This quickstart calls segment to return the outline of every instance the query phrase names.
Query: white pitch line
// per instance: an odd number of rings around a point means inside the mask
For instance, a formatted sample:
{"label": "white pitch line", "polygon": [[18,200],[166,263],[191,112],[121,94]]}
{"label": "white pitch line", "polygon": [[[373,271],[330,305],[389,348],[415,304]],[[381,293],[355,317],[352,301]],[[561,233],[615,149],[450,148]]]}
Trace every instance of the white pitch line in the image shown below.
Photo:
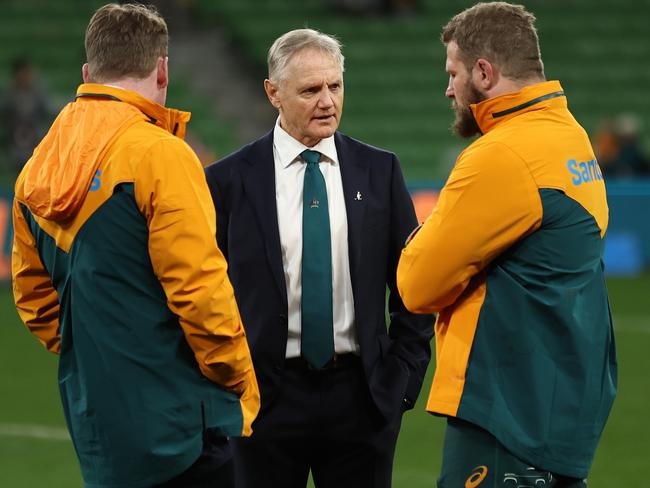
{"label": "white pitch line", "polygon": [[[69,441],[71,440],[67,429],[63,428],[47,426],[35,424],[24,424],[0,423],[0,437],[15,437],[59,441]],[[615,332],[638,332],[646,334],[650,334],[650,318],[646,315],[621,315],[613,317],[614,327]]]}
{"label": "white pitch line", "polygon": [[61,441],[71,441],[68,431],[64,428],[52,427],[34,424],[14,424],[0,423],[0,437],[16,437],[48,440]]}

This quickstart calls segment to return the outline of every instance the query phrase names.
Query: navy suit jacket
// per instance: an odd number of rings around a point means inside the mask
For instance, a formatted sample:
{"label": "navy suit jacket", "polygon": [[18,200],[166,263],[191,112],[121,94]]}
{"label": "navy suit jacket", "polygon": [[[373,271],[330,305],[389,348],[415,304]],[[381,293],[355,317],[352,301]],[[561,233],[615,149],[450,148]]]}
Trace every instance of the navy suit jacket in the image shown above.
{"label": "navy suit jacket", "polygon": [[[402,409],[413,405],[418,396],[430,357],[430,340],[433,334],[433,316],[415,315],[406,310],[396,289],[396,268],[406,238],[417,224],[412,202],[404,182],[398,160],[394,154],[367,145],[337,132],[335,140],[340,166],[348,223],[349,262],[354,300],[355,327],[365,374],[374,403],[388,421]],[[287,338],[287,300],[277,216],[273,151],[273,131],[207,168],[206,175],[217,213],[217,241],[228,262],[229,273],[248,339],[261,392],[261,416],[272,401],[275,388],[282,380]],[[386,285],[389,289],[390,329],[386,327]]]}

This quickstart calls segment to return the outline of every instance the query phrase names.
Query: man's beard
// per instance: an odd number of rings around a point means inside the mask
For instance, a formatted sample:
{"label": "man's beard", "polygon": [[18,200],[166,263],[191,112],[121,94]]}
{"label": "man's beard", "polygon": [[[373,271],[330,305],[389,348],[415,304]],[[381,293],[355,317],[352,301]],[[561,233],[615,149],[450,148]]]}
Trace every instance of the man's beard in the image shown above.
{"label": "man's beard", "polygon": [[451,128],[456,134],[463,138],[468,138],[481,133],[480,129],[470,108],[469,105],[478,103],[486,99],[485,95],[481,93],[472,85],[470,80],[467,84],[466,89],[468,102],[466,106],[459,106],[455,101],[452,103],[452,107],[455,113],[455,119]]}

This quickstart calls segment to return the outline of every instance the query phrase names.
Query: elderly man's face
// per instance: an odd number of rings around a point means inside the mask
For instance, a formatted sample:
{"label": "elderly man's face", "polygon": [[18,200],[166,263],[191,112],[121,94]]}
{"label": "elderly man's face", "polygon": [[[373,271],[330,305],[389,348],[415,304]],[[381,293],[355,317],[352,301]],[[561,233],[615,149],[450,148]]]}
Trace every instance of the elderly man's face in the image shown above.
{"label": "elderly man's face", "polygon": [[322,139],[332,136],[338,128],[341,119],[344,96],[343,76],[342,69],[337,60],[327,53],[316,49],[305,49],[294,54],[289,60],[284,79],[277,85],[267,81],[266,90],[272,104],[280,111],[280,126],[293,137],[308,147],[312,147]]}
{"label": "elderly man's face", "polygon": [[479,91],[474,85],[471,74],[462,61],[459,54],[459,49],[456,43],[452,41],[447,46],[447,51],[446,70],[449,75],[449,83],[445,93],[448,98],[452,99],[452,108],[455,113],[455,120],[451,128],[461,137],[468,138],[480,132],[480,131],[469,105],[478,103],[486,99],[486,96]]}

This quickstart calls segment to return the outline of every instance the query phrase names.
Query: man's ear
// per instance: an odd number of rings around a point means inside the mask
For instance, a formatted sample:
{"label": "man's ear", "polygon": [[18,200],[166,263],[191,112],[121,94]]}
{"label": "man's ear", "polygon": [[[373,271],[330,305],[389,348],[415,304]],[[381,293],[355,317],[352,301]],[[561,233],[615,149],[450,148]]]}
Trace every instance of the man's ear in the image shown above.
{"label": "man's ear", "polygon": [[473,76],[475,84],[483,91],[487,91],[494,87],[498,80],[498,72],[491,62],[483,58],[479,58],[475,63],[473,69]]}
{"label": "man's ear", "polygon": [[89,83],[90,81],[89,71],[89,67],[88,63],[84,63],[82,66],[82,78],[84,83]]}
{"label": "man's ear", "polygon": [[163,89],[168,87],[169,82],[168,59],[167,55],[166,57],[159,57],[157,61],[157,85],[159,89]]}
{"label": "man's ear", "polygon": [[278,94],[279,90],[277,86],[272,82],[268,79],[264,79],[264,88],[268,98],[270,102],[278,111],[281,107],[281,103]]}

